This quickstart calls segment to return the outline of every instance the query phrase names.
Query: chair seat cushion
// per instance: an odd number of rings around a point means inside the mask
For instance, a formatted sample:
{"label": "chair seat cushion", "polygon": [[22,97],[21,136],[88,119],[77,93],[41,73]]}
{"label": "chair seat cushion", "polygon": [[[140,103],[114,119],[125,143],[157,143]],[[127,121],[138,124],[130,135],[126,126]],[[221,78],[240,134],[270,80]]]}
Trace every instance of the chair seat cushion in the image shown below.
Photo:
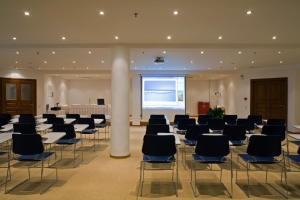
{"label": "chair seat cushion", "polygon": [[70,139],[61,139],[55,144],[69,145],[77,143],[81,140],[76,138],[72,138]]}
{"label": "chair seat cushion", "polygon": [[244,145],[244,141],[242,140],[232,140],[230,141],[232,146],[240,146]]}
{"label": "chair seat cushion", "polygon": [[143,157],[143,161],[152,162],[157,162],[162,163],[167,162],[171,162],[175,161],[175,159],[174,155],[170,156],[158,156],[148,155],[144,154]]}
{"label": "chair seat cushion", "polygon": [[194,140],[185,139],[184,141],[185,145],[191,146],[195,146],[197,142],[198,141]]}
{"label": "chair seat cushion", "polygon": [[288,155],[287,158],[292,161],[298,164],[300,164],[300,155]]}
{"label": "chair seat cushion", "polygon": [[44,152],[40,154],[26,155],[19,155],[15,157],[16,160],[23,161],[41,161],[46,159],[51,156],[54,152]]}
{"label": "chair seat cushion", "polygon": [[223,163],[227,161],[226,157],[222,156],[202,156],[197,154],[193,154],[193,159],[196,161],[203,163]]}
{"label": "chair seat cushion", "polygon": [[265,164],[273,164],[279,162],[276,158],[272,157],[266,157],[256,156],[252,156],[248,154],[239,154],[239,158],[240,157],[245,161],[250,163]]}
{"label": "chair seat cushion", "polygon": [[81,132],[83,134],[93,134],[97,132],[97,130],[93,129],[86,129]]}

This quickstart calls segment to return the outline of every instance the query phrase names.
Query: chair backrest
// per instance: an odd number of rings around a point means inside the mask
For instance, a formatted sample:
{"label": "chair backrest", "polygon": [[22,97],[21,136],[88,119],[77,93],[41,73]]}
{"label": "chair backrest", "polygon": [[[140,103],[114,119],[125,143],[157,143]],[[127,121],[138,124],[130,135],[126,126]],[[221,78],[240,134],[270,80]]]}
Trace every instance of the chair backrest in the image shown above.
{"label": "chair backrest", "polygon": [[256,135],[252,135],[249,140],[249,143],[247,149],[247,153],[252,156],[269,157],[271,157],[280,156],[282,152],[281,151],[281,140],[279,136],[270,136]]}
{"label": "chair backrest", "polygon": [[8,121],[7,118],[0,116],[0,126],[2,126],[9,123],[9,119]]}
{"label": "chair backrest", "polygon": [[56,118],[56,114],[51,114],[45,113],[47,114],[43,114],[42,117],[43,118],[49,119],[50,118]]}
{"label": "chair backrest", "polygon": [[177,124],[179,119],[189,119],[189,115],[183,115],[179,114],[178,116],[178,114],[174,116],[174,124]]}
{"label": "chair backrest", "polygon": [[54,124],[53,127],[53,132],[64,132],[67,134],[61,139],[71,139],[76,138],[76,134],[75,132],[74,125],[72,124]]}
{"label": "chair backrest", "polygon": [[152,134],[156,135],[158,133],[169,133],[170,131],[169,129],[169,125],[157,124],[149,124],[151,125],[147,125],[146,132],[146,134]]}
{"label": "chair backrest", "polygon": [[39,154],[44,152],[44,148],[42,140],[42,137],[38,134],[14,134],[12,135],[13,143],[13,153],[21,155],[28,155]]}
{"label": "chair backrest", "polygon": [[208,124],[208,119],[209,121],[210,117],[209,115],[199,115],[198,117],[198,121],[197,119],[198,124]]}
{"label": "chair backrest", "polygon": [[32,116],[25,116],[21,117],[20,115],[19,119],[19,123],[23,123],[23,124],[27,123],[28,124],[32,124],[36,125],[36,121],[34,117]]}
{"label": "chair backrest", "polygon": [[76,119],[76,120],[80,118],[80,114],[66,114],[66,118]]}
{"label": "chair backrest", "polygon": [[237,120],[237,125],[246,129],[247,130],[254,130],[255,126],[254,128],[254,122],[252,122],[247,118],[240,118],[238,119]]}
{"label": "chair backrest", "polygon": [[245,140],[246,138],[246,132],[245,128],[237,125],[225,125],[223,132],[224,135],[227,136],[228,140],[233,141],[238,141]]}
{"label": "chair backrest", "polygon": [[262,130],[262,134],[273,136],[279,136],[281,139],[282,142],[285,138],[286,136],[285,130],[286,132],[286,127],[282,125],[266,125],[264,126],[263,126]]}
{"label": "chair backrest", "polygon": [[145,136],[144,134],[143,145],[142,150],[143,154],[157,156],[171,156],[175,154],[176,153],[176,149],[175,138],[173,135],[165,135],[161,136],[155,135],[146,134]]}
{"label": "chair backrest", "polygon": [[49,124],[64,124],[64,119],[62,118],[56,118],[58,117],[53,118],[49,117],[51,118],[48,118],[46,123]]}
{"label": "chair backrest", "polygon": [[19,118],[24,118],[22,117],[29,118],[34,118],[34,115],[32,114],[21,114],[20,113]]}
{"label": "chair backrest", "polygon": [[237,115],[224,115],[223,118],[226,123],[230,125],[236,125],[237,121]]}
{"label": "chair backrest", "polygon": [[223,135],[214,136],[210,135],[200,135],[198,139],[195,151],[196,154],[203,156],[219,157],[226,156],[230,153],[229,146],[229,142],[227,137]]}
{"label": "chair backrest", "polygon": [[102,120],[101,124],[105,124],[106,122],[106,118],[105,114],[91,114],[91,118],[96,119],[103,119],[103,122]]}
{"label": "chair backrest", "polygon": [[262,115],[248,115],[248,120],[253,123],[259,125],[263,124],[262,119]]}
{"label": "chair backrest", "polygon": [[189,127],[190,126],[196,125],[196,120],[194,118],[190,118],[188,119],[179,119],[177,124],[177,128],[180,130],[187,130]]}
{"label": "chair backrest", "polygon": [[167,124],[167,122],[165,118],[164,119],[162,118],[150,118],[148,122],[149,125],[154,124]]}
{"label": "chair backrest", "polygon": [[165,119],[165,115],[161,114],[152,114],[151,113],[150,118],[154,118]]}
{"label": "chair backrest", "polygon": [[0,118],[3,118],[7,120],[7,121],[11,120],[12,116],[11,118],[11,114],[7,113],[1,113],[0,116]]}
{"label": "chair backrest", "polygon": [[279,125],[284,126],[285,124],[285,120],[283,119],[268,119],[267,121],[267,125]]}
{"label": "chair backrest", "polygon": [[223,130],[225,125],[225,123],[224,119],[220,119],[214,118],[216,119],[209,119],[208,121],[208,125],[211,130]]}
{"label": "chair backrest", "polygon": [[202,124],[198,125],[193,125],[189,126],[185,135],[185,138],[189,140],[198,140],[198,137],[203,134],[208,133],[209,133],[209,129],[208,125]]}
{"label": "chair backrest", "polygon": [[30,134],[34,134],[38,133],[36,132],[36,128],[35,124],[30,124],[26,123],[28,124],[24,123],[26,124],[19,123],[15,123],[14,125],[13,123],[13,130],[15,133]]}
{"label": "chair backrest", "polygon": [[76,123],[79,124],[86,124],[90,126],[86,129],[95,129],[95,125],[94,120],[93,118],[80,118],[76,120]]}

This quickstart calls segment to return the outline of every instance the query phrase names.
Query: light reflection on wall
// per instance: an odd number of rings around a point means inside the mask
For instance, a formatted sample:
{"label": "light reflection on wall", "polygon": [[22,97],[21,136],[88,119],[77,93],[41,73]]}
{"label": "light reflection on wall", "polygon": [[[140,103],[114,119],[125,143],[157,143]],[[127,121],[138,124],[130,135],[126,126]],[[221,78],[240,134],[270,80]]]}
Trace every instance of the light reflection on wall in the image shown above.
{"label": "light reflection on wall", "polygon": [[15,72],[11,72],[5,77],[12,78],[24,78],[24,76],[20,73],[16,71]]}

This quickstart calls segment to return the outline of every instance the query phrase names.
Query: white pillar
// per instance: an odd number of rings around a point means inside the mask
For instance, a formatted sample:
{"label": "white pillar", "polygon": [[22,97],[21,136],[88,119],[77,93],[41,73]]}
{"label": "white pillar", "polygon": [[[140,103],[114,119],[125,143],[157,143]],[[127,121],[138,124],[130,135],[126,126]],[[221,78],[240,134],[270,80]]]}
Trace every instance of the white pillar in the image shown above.
{"label": "white pillar", "polygon": [[111,121],[112,123],[111,142],[111,146],[110,155],[113,157],[126,157],[130,155],[129,148],[129,49],[125,47],[118,46],[113,48],[112,53],[112,103],[111,107],[112,111],[112,117]]}

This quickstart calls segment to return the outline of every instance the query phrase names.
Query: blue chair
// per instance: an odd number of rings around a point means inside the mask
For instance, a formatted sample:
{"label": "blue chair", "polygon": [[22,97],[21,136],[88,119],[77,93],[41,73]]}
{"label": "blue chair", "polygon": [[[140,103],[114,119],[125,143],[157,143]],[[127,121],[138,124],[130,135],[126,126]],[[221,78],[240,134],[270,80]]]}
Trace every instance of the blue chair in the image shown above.
{"label": "blue chair", "polygon": [[52,114],[46,113],[47,114],[43,114],[42,117],[43,118],[47,119],[50,118],[56,118],[56,114]]}
{"label": "blue chair", "polygon": [[224,119],[221,119],[215,118],[213,119],[209,119],[208,121],[208,125],[210,129],[214,132],[222,132],[225,126],[225,122]]}
{"label": "blue chair", "polygon": [[[191,184],[193,192],[195,196],[199,196],[198,195],[196,184],[196,173],[199,169],[205,171],[196,167],[200,164],[205,165],[212,165],[214,164],[219,165],[221,170],[220,181],[222,181],[222,164],[226,164],[230,163],[231,175],[231,192],[229,192],[231,198],[232,194],[232,155],[230,160],[226,157],[230,154],[229,143],[228,139],[226,136],[222,135],[200,135],[198,139],[196,147],[195,152],[193,155],[193,158],[191,168]],[[206,170],[211,172],[212,168]]]}
{"label": "blue chair", "polygon": [[71,123],[76,124],[77,120],[80,118],[80,114],[66,114],[66,118],[72,119],[76,119],[75,120],[74,122]]}
{"label": "blue chair", "polygon": [[44,145],[43,147],[42,137],[38,134],[13,134],[12,137],[12,151],[14,155],[12,156],[12,160],[10,158],[8,165],[6,180],[5,187],[5,193],[7,193],[8,192],[7,187],[8,180],[9,178],[9,174],[11,174],[11,167],[14,165],[10,165],[13,159],[19,162],[24,162],[37,163],[37,165],[32,166],[28,167],[28,171],[29,181],[30,179],[30,168],[40,168],[41,170],[41,178],[40,182],[42,183],[43,177],[44,168],[54,168],[56,172],[56,181],[58,177],[57,174],[57,167],[50,165],[49,161],[46,163],[48,163],[45,167],[45,162],[50,159],[50,158],[53,154],[53,152],[45,152]]}
{"label": "blue chair", "polygon": [[262,115],[248,115],[248,121],[249,119],[250,123],[254,123],[256,125],[262,125],[263,123],[262,119]]}
{"label": "blue chair", "polygon": [[[178,174],[178,165],[176,161],[177,156],[177,152],[175,142],[175,137],[172,135],[160,135],[162,136],[146,134],[144,135],[142,151],[143,155],[143,159],[140,166],[140,178],[138,190],[138,196],[140,192],[141,197],[143,193],[144,173],[145,170],[172,170],[172,181],[175,187],[176,195],[177,197]],[[174,171],[176,171],[176,179],[174,182]],[[164,165],[166,167],[161,167]],[[175,157],[176,154],[176,159]]]}
{"label": "blue chair", "polygon": [[161,114],[152,114],[151,113],[150,118],[155,118],[158,119],[156,118],[161,119],[165,119],[166,118],[165,115]]}
{"label": "blue chair", "polygon": [[225,125],[223,132],[223,135],[227,136],[227,137],[230,142],[232,146],[240,146],[244,145],[244,142],[246,138],[246,130],[242,127],[235,125]]}
{"label": "blue chair", "polygon": [[286,137],[286,127],[282,125],[264,125],[262,129],[262,132],[261,133],[265,135],[274,136],[279,136],[282,142],[283,141],[284,141]]}
{"label": "blue chair", "polygon": [[176,126],[179,120],[182,119],[189,119],[189,115],[186,115],[178,114],[174,116],[174,125]]}
{"label": "blue chair", "polygon": [[237,125],[243,128],[248,132],[250,133],[251,132],[255,129],[255,126],[253,121],[251,121],[247,118],[241,118],[237,119]]}
{"label": "blue chair", "polygon": [[[76,120],[76,123],[79,124],[85,124],[89,126],[84,130],[80,132],[81,136],[82,139],[82,135],[94,135],[93,142],[94,140],[94,150],[95,152],[96,144],[96,135],[97,131],[95,126],[94,119],[90,118],[80,118]],[[81,144],[83,144],[83,140],[81,140]]]}
{"label": "blue chair", "polygon": [[237,115],[224,115],[223,118],[226,124],[231,125],[236,125],[237,121]]}
{"label": "blue chair", "polygon": [[99,132],[100,134],[100,129],[103,128],[104,128],[105,139],[107,138],[106,133],[107,135],[107,127],[109,131],[109,129],[105,114],[91,114],[91,118],[96,119],[102,119],[103,121],[99,124],[95,124],[95,126],[98,130],[98,138],[100,141]]}
{"label": "blue chair", "polygon": [[31,124],[36,125],[36,121],[34,116],[30,114],[22,114],[24,115],[20,115],[19,119],[19,123],[24,124]]}
{"label": "blue chair", "polygon": [[17,133],[28,134],[35,134],[37,133],[36,128],[37,127],[33,124],[28,124],[16,123],[14,124],[13,125],[13,132]]}
{"label": "blue chair", "polygon": [[199,115],[197,120],[198,124],[206,124],[207,126],[208,122],[208,121],[211,117],[208,115]]}
{"label": "blue chair", "polygon": [[[239,154],[238,155],[238,161],[242,166],[246,168],[247,174],[248,188],[247,192],[249,197],[249,191],[250,181],[249,177],[250,165],[262,165],[266,167],[266,183],[268,180],[268,173],[269,165],[279,164],[277,165],[283,164],[281,166],[282,170],[281,171],[281,176],[285,169],[285,162],[284,155],[282,160],[280,157],[282,155],[281,138],[277,136],[253,135],[249,138],[249,143],[247,149],[247,153]],[[238,178],[237,173],[238,169],[236,169],[236,182]],[[259,169],[255,169],[255,172],[256,171],[260,169],[262,170],[260,167]],[[245,164],[244,163],[240,162],[240,158]]]}
{"label": "blue chair", "polygon": [[170,132],[169,127],[169,125],[151,124],[153,125],[147,125],[146,130],[146,134],[148,134],[157,135],[157,133],[168,133]]}
{"label": "blue chair", "polygon": [[62,125],[63,123],[64,125],[64,119],[62,118],[52,117],[54,118],[50,117],[46,119],[48,120],[44,123],[49,124],[55,125],[58,124]]}
{"label": "blue chair", "polygon": [[188,118],[190,119],[179,119],[177,124],[177,128],[180,132],[181,133],[185,133],[186,131],[189,127],[189,126],[193,126],[196,125],[196,120],[192,118]]}
{"label": "blue chair", "polygon": [[150,118],[148,122],[149,125],[159,124],[163,124],[167,125],[167,120],[164,118]]}

